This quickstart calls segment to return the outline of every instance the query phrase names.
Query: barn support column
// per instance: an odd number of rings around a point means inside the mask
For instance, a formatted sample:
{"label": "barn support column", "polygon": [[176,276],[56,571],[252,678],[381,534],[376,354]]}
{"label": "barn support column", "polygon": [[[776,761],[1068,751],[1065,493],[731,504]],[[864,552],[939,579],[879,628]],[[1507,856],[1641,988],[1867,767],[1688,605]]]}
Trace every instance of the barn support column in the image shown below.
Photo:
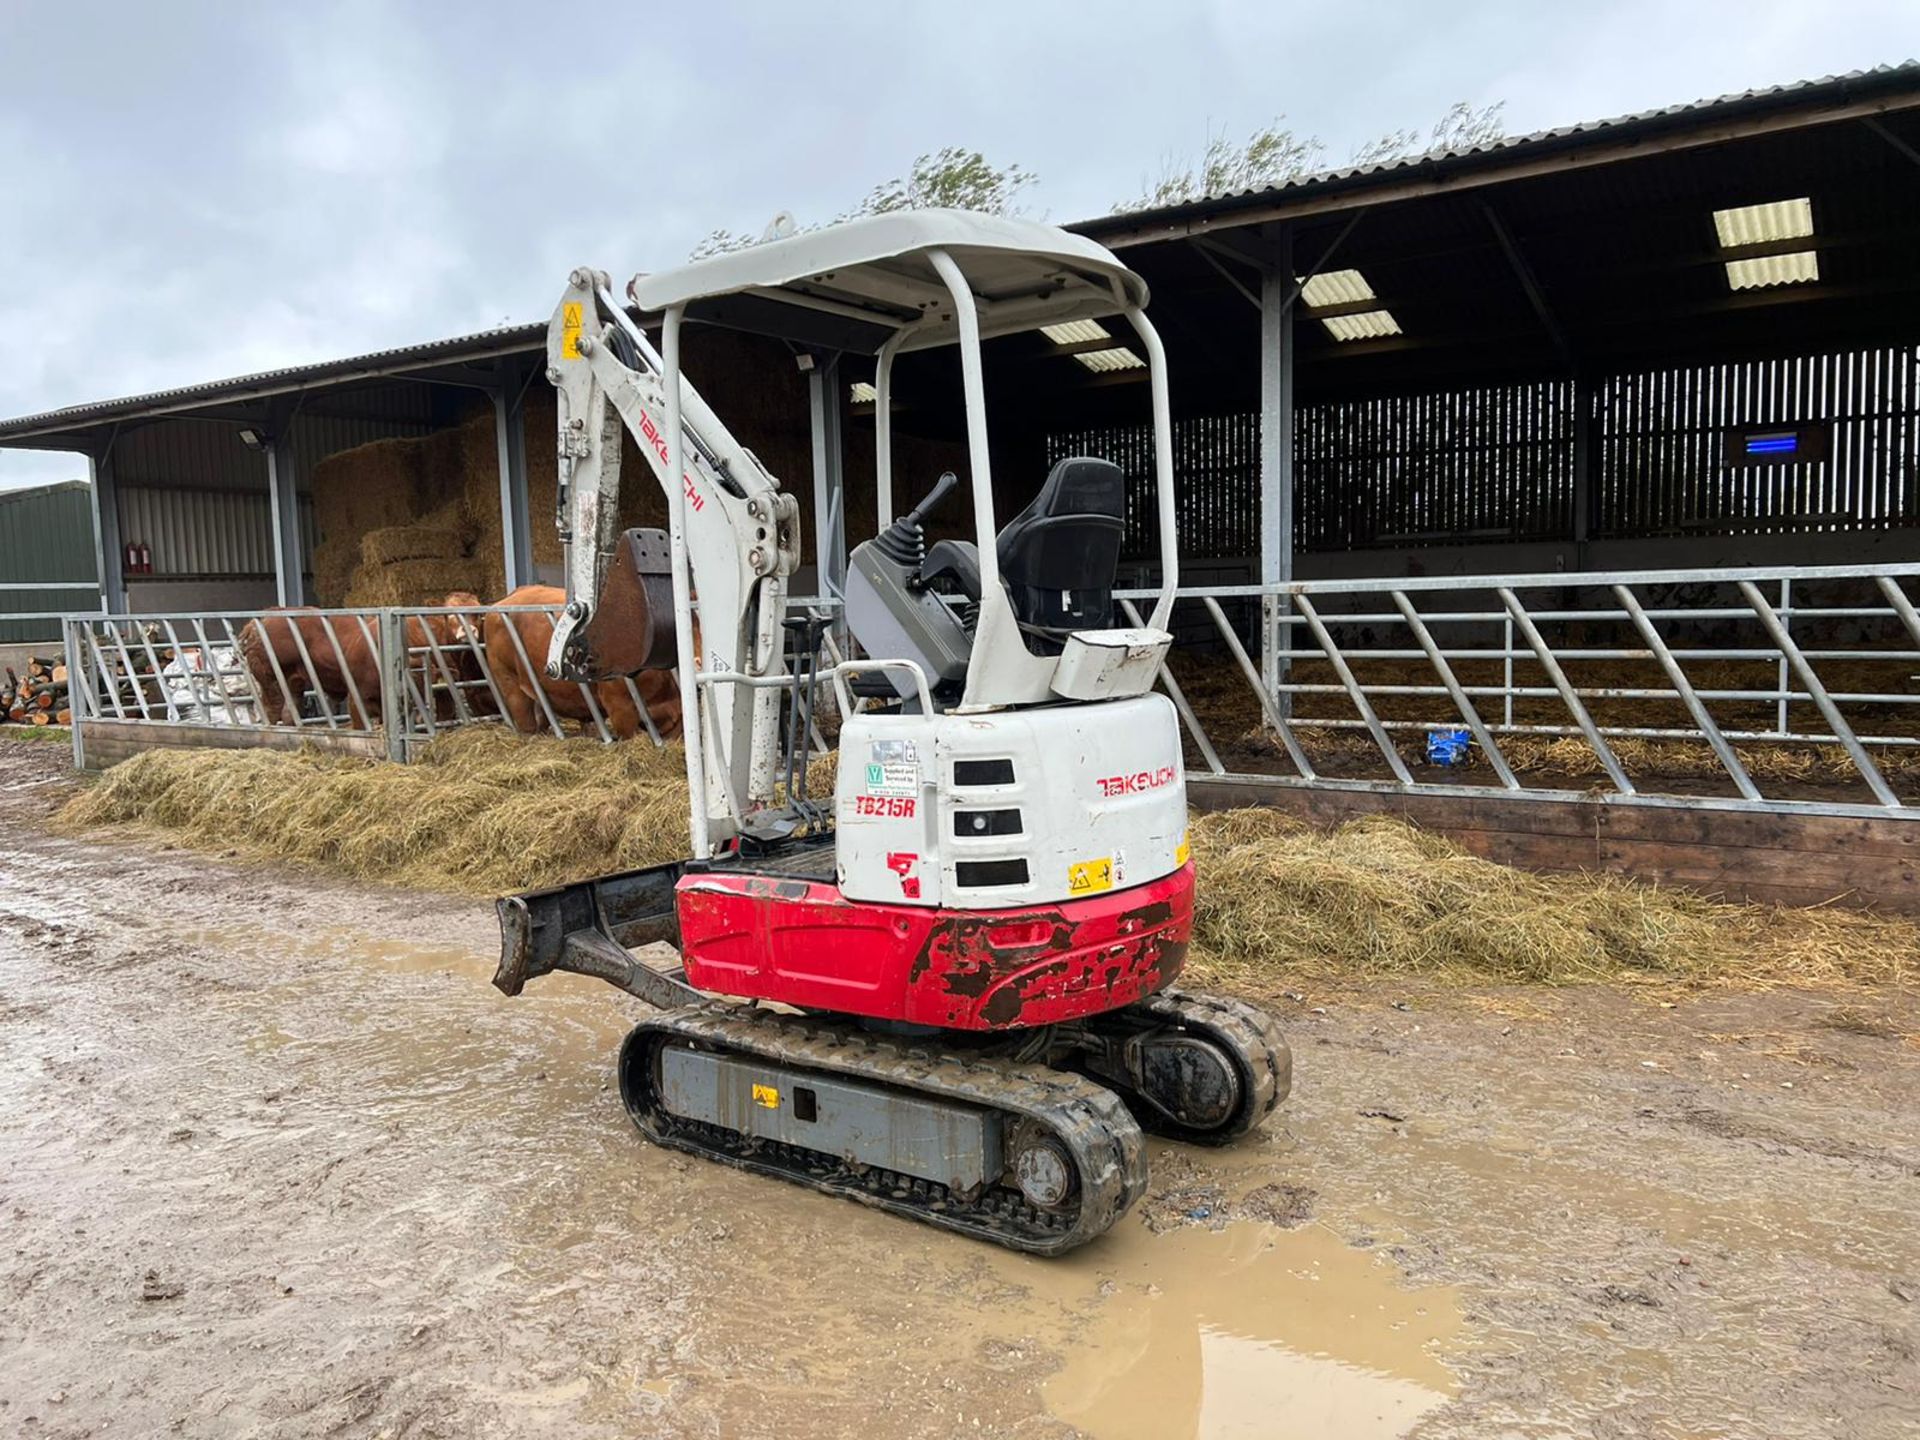
{"label": "barn support column", "polygon": [[128,610],[124,574],[124,547],[120,524],[113,446],[118,430],[102,447],[89,453],[95,551],[102,601],[106,613],[121,614]]}
{"label": "barn support column", "polygon": [[524,409],[528,387],[540,372],[542,361],[527,363],[509,360],[500,362],[501,383],[490,390],[494,407],[503,545],[503,571],[507,593],[534,582]]}
{"label": "barn support column", "polygon": [[289,414],[284,420],[277,417],[265,447],[270,501],[277,598],[280,605],[305,605],[304,564],[297,490],[297,469],[291,437],[291,418]]}
{"label": "barn support column", "polygon": [[837,598],[844,595],[847,559],[844,482],[844,404],[839,353],[811,356],[812,364],[808,374],[812,435],[816,584],[817,595]]}
{"label": "barn support column", "polygon": [[1291,229],[1278,226],[1260,285],[1260,579],[1267,592],[1261,600],[1260,650],[1262,683],[1267,695],[1275,697],[1281,716],[1290,713],[1292,696],[1279,693],[1290,672],[1290,627],[1284,623],[1291,609],[1289,598],[1278,591],[1293,581],[1294,493],[1293,453],[1295,336],[1293,309],[1298,287],[1293,270]]}

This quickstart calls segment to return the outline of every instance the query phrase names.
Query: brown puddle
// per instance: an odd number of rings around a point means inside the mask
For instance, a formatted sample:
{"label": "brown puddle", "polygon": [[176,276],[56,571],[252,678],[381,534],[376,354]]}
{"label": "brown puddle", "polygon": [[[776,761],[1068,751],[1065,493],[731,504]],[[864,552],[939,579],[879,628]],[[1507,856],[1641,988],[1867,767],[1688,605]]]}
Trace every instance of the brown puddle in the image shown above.
{"label": "brown puddle", "polygon": [[1064,1347],[1066,1364],[1043,1387],[1047,1410],[1098,1440],[1232,1440],[1236,1437],[1338,1436],[1361,1440],[1400,1436],[1453,1393],[1456,1381],[1434,1352],[1461,1329],[1459,1307],[1451,1290],[1408,1291],[1388,1266],[1318,1225],[1287,1231],[1247,1222],[1216,1231],[1194,1226],[1155,1236],[1129,1219],[1086,1258],[1057,1262],[1042,1272],[1034,1287],[1067,1299],[1108,1292],[1091,1307],[1085,1329]]}

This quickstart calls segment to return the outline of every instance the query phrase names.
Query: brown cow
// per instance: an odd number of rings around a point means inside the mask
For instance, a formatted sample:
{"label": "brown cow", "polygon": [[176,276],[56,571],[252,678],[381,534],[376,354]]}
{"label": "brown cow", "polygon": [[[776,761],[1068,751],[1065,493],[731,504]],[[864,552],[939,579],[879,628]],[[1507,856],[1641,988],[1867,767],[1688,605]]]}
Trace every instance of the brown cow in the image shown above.
{"label": "brown cow", "polygon": [[[522,733],[538,733],[546,729],[545,711],[537,696],[543,692],[557,717],[592,724],[592,714],[578,683],[548,679],[543,670],[553,631],[553,621],[549,613],[529,612],[510,614],[493,609],[485,615],[483,630],[487,660],[514,727]],[[678,738],[682,728],[682,704],[672,672],[651,669],[632,676],[633,684],[662,739]],[[643,729],[639,713],[625,680],[595,682],[591,689],[614,739],[630,739]],[[533,585],[517,589],[500,600],[499,606],[539,605],[557,612],[566,604],[565,591],[555,587]],[[514,646],[512,630],[518,632],[520,647]]]}
{"label": "brown cow", "polygon": [[[354,725],[367,729],[381,720],[378,616],[335,615],[324,618],[312,607],[277,607],[247,623],[239,638],[240,653],[266,706],[268,723],[297,724],[301,700],[310,689],[318,691],[329,705],[343,703]],[[449,615],[406,619],[405,632],[409,648],[432,644],[465,649],[472,621],[463,616]],[[468,592],[453,592],[441,603],[446,606],[479,607],[479,598]],[[365,706],[365,714],[353,699],[355,687]]]}

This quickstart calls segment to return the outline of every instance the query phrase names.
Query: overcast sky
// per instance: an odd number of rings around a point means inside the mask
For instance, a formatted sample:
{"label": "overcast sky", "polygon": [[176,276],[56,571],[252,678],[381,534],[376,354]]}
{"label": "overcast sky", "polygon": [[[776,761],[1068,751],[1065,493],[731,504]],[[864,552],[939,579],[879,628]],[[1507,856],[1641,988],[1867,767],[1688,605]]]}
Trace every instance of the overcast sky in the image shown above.
{"label": "overcast sky", "polygon": [[[676,263],[714,227],[757,232],[776,210],[826,219],[930,149],[962,144],[1036,173],[1029,211],[1063,222],[1101,214],[1215,131],[1239,137],[1277,118],[1326,142],[1333,163],[1384,130],[1427,125],[1454,101],[1501,102],[1513,133],[1897,61],[1920,54],[1917,0],[1671,0],[1622,4],[1225,0],[1096,5],[988,1],[567,6],[553,3],[149,4],[0,0],[0,417],[545,318],[571,266],[586,261],[620,276]],[[0,451],[0,487],[85,473],[77,459]]]}

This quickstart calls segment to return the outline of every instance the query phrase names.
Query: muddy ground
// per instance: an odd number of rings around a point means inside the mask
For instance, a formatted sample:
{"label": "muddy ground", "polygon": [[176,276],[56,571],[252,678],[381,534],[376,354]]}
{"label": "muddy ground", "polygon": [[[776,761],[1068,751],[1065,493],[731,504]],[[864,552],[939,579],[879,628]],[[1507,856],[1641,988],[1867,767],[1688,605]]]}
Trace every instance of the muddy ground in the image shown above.
{"label": "muddy ground", "polygon": [[1268,1133],[1225,1154],[1155,1145],[1153,1196],[1112,1234],[1066,1261],[1032,1261],[642,1145],[608,1086],[611,1052],[636,1006],[606,987],[564,976],[510,1002],[487,986],[495,933],[487,906],[320,880],[142,844],[82,844],[45,836],[41,820],[65,787],[61,746],[0,743],[0,1435],[1021,1437],[1329,1436],[1890,1437],[1920,1434],[1920,1052],[1911,1000],[1798,994],[1660,996],[1599,991],[1273,996],[1297,1047],[1297,1092]]}

